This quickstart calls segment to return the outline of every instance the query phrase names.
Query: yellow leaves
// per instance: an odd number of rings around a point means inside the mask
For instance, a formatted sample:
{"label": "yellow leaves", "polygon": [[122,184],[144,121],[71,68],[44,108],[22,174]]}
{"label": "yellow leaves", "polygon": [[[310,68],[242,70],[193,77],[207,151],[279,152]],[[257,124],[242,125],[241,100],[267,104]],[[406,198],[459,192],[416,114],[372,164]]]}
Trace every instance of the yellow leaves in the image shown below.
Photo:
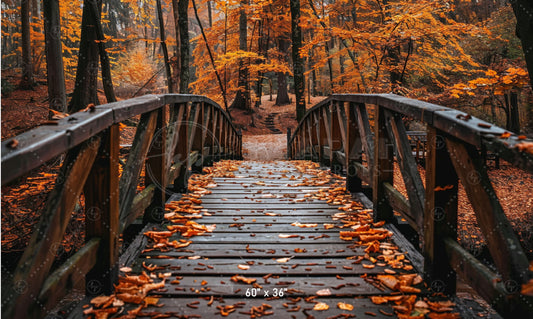
{"label": "yellow leaves", "polygon": [[354,309],[354,306],[351,304],[340,302],[338,302],[337,305],[338,308],[342,310],[351,311]]}

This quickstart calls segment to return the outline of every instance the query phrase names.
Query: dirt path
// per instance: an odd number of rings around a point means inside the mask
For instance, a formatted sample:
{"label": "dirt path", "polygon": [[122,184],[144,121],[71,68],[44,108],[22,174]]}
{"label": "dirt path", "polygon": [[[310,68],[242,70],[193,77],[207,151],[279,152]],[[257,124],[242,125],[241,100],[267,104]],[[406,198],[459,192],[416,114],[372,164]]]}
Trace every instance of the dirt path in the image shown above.
{"label": "dirt path", "polygon": [[243,135],[243,152],[244,160],[256,160],[260,161],[281,160],[285,159],[287,147],[286,146],[286,134],[268,134],[266,135]]}

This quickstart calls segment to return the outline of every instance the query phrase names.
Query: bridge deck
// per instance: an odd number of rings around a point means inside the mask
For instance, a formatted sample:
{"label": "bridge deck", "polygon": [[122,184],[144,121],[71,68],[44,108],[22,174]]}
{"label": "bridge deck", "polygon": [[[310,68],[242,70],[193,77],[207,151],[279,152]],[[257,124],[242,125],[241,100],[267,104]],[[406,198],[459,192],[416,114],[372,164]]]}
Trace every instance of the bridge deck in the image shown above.
{"label": "bridge deck", "polygon": [[[215,177],[191,183],[195,186],[209,184],[211,193],[201,197],[201,218],[192,220],[202,225],[216,225],[216,229],[201,236],[182,237],[179,231],[167,237],[168,241],[193,241],[187,247],[154,249],[154,242],[146,236],[139,237],[133,245],[143,245],[142,252],[131,258],[122,259],[132,270],[129,276],[139,275],[144,271],[152,276],[153,283],[161,283],[161,278],[166,277],[164,286],[149,292],[148,296],[160,296],[156,306],[146,306],[137,314],[211,317],[229,313],[230,318],[271,315],[278,318],[331,318],[349,318],[351,314],[361,318],[389,318],[402,307],[410,307],[409,314],[414,310],[415,298],[419,301],[430,296],[425,284],[417,282],[416,269],[410,261],[411,255],[401,245],[402,240],[387,229],[372,223],[369,212],[356,203],[352,205],[358,208],[351,212],[339,210],[340,205],[331,205],[316,197],[316,192],[329,185],[316,186],[331,176],[325,175],[315,176],[319,170],[301,168],[311,163],[301,163],[298,171],[295,162],[243,162],[234,173],[235,177]],[[359,234],[388,238],[377,241],[357,236],[357,228],[353,234],[354,240],[342,239],[339,232],[353,230],[345,226],[364,227],[364,223],[370,225],[370,230]],[[187,200],[180,195],[173,195],[166,207],[185,207]],[[167,231],[169,225],[177,225],[168,222],[162,225],[150,226],[148,231]],[[394,295],[398,300],[375,304],[380,301],[370,297]],[[124,310],[134,310],[137,306],[126,303]],[[421,311],[429,311],[426,304],[418,303]],[[196,194],[201,193],[203,189],[196,188]],[[182,212],[177,213],[183,216],[191,216]]]}

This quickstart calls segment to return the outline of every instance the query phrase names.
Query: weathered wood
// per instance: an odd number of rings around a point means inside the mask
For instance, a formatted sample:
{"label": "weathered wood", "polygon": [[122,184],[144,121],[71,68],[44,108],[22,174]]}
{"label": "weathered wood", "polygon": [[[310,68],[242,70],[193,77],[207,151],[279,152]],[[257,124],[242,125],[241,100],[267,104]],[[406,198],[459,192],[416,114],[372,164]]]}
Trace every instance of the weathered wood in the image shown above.
{"label": "weathered wood", "polygon": [[346,126],[347,131],[345,135],[345,147],[344,151],[347,156],[345,165],[346,169],[346,189],[350,192],[362,192],[362,179],[358,176],[363,173],[359,171],[362,165],[362,146],[360,132],[357,127],[358,123],[357,116],[355,112],[355,107],[349,104],[345,104]]}
{"label": "weathered wood", "polygon": [[476,149],[472,146],[467,146],[451,138],[446,138],[446,145],[456,171],[464,187],[471,204],[482,232],[488,244],[490,253],[504,280],[513,280],[519,284],[524,284],[529,280],[530,274],[528,270],[529,262],[512,227],[507,219],[491,183],[483,163]]}
{"label": "weathered wood", "polygon": [[396,157],[409,199],[410,207],[410,215],[415,222],[417,227],[415,228],[417,232],[422,233],[424,224],[423,217],[425,197],[425,190],[419,173],[417,164],[412,154],[410,145],[402,119],[397,114],[393,114],[388,111],[384,112],[386,119],[387,125],[386,125],[390,140],[392,141],[396,151]]}
{"label": "weathered wood", "polygon": [[116,124],[105,130],[98,155],[91,169],[84,187],[86,214],[85,229],[87,241],[93,238],[100,238],[98,253],[99,257],[96,264],[86,275],[86,293],[89,295],[110,294],[114,288],[113,284],[118,278],[119,226],[119,182],[118,178],[119,128]]}
{"label": "weathered wood", "polygon": [[425,259],[425,272],[426,280],[443,283],[442,291],[448,294],[455,294],[456,286],[456,277],[448,261],[448,257],[445,250],[443,238],[457,238],[457,218],[458,196],[458,178],[446,147],[443,133],[433,128],[428,128],[428,153],[426,159],[426,190],[424,216],[423,241],[423,248]]}
{"label": "weathered wood", "polygon": [[93,238],[84,246],[49,276],[43,285],[38,298],[40,306],[44,308],[43,312],[51,310],[62,298],[70,293],[73,287],[75,287],[81,282],[85,281],[85,275],[96,263],[98,259],[98,249],[100,240],[96,238]]}
{"label": "weathered wood", "polygon": [[462,247],[453,238],[444,238],[443,241],[450,264],[454,271],[459,274],[464,281],[484,298],[490,305],[495,310],[509,318],[529,318],[533,312],[533,298],[519,294],[520,286],[515,282],[505,281],[498,275],[492,271],[478,260]]}
{"label": "weathered wood", "polygon": [[372,179],[371,172],[368,168],[364,166],[360,163],[358,162],[354,162],[356,163],[352,163],[352,164],[354,167],[357,175],[359,179],[363,181],[369,185],[372,185]]}
{"label": "weathered wood", "polygon": [[171,168],[179,164],[179,169],[176,169],[176,173],[168,180],[173,182],[173,190],[177,192],[184,192],[187,188],[188,174],[189,174],[188,170],[189,136],[187,121],[189,108],[187,104],[181,104],[179,107],[179,112],[177,120],[178,127],[176,132],[178,136],[176,147],[172,149],[174,154],[173,159],[174,164]]}
{"label": "weathered wood", "polygon": [[397,212],[416,230],[417,225],[415,219],[411,215],[411,207],[409,202],[407,198],[400,193],[391,183],[387,182],[383,184],[385,197],[392,209]]}
{"label": "weathered wood", "polygon": [[151,112],[142,114],[139,124],[138,124],[135,136],[126,164],[119,182],[119,215],[121,220],[125,219],[126,215],[130,212],[133,201],[136,195],[139,177],[155,131],[157,117],[158,115],[156,110]]}
{"label": "weathered wood", "polygon": [[89,172],[87,168],[91,166],[95,159],[101,139],[96,137],[68,152],[58,175],[59,179],[49,195],[47,203],[26,250],[21,258],[13,276],[11,288],[16,290],[2,294],[3,304],[2,315],[8,318],[23,318],[38,317],[42,309],[35,303],[35,299],[38,295],[55,258],[56,251],[62,239],[72,211],[77,201]]}
{"label": "weathered wood", "polygon": [[155,131],[145,164],[145,185],[153,184],[156,186],[152,200],[152,202],[145,212],[143,219],[144,223],[153,222],[161,222],[163,218],[164,204],[166,202],[167,168],[167,132],[166,128],[167,118],[167,110],[168,106],[165,106],[157,111],[157,118]]}
{"label": "weathered wood", "polygon": [[381,220],[392,221],[393,217],[393,212],[391,206],[387,201],[385,195],[384,183],[393,184],[393,145],[387,132],[385,115],[383,107],[378,107],[375,119],[375,142],[374,165],[372,169],[373,183],[373,199],[374,219],[377,221]]}
{"label": "weathered wood", "polygon": [[124,216],[120,215],[120,231],[121,233],[132,223],[138,218],[143,216],[143,214],[152,202],[153,197],[155,192],[156,186],[155,184],[151,184],[142,191],[135,196],[128,212]]}

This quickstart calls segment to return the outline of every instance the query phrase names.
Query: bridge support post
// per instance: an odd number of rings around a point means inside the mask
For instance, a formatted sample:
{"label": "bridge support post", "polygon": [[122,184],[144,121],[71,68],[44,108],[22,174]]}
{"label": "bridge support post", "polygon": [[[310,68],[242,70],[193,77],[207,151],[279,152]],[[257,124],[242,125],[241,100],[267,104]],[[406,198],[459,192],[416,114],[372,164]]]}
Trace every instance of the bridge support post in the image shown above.
{"label": "bridge support post", "polygon": [[345,144],[346,166],[346,190],[353,193],[362,191],[362,182],[358,174],[358,170],[356,163],[362,164],[362,146],[360,134],[356,124],[358,123],[355,109],[356,105],[352,103],[345,104],[346,124],[347,131],[346,134],[347,139]]}
{"label": "bridge support post", "polygon": [[188,104],[184,103],[178,106],[178,117],[176,121],[178,126],[176,134],[178,134],[176,147],[174,153],[175,162],[180,164],[177,175],[173,182],[173,186],[172,190],[178,193],[182,193],[186,191],[188,186],[188,133],[189,135],[187,122],[188,112]]}
{"label": "bridge support post", "polygon": [[95,238],[100,238],[100,243],[98,251],[98,258],[94,267],[86,274],[86,294],[92,296],[112,293],[114,289],[113,284],[118,280],[118,257],[119,223],[119,189],[118,166],[119,144],[119,126],[115,124],[104,132],[100,150],[89,174],[84,188],[86,217],[86,241]]}
{"label": "bridge support post", "polygon": [[145,165],[145,185],[153,184],[156,185],[151,205],[145,210],[143,218],[143,223],[153,222],[156,223],[160,223],[163,221],[164,209],[164,205],[166,201],[167,169],[167,132],[166,125],[168,122],[166,117],[168,105],[159,109],[158,112],[156,124],[156,132],[154,135],[152,145],[149,151]]}
{"label": "bridge support post", "polygon": [[426,186],[424,220],[424,272],[427,280],[433,290],[450,294],[456,294],[456,273],[452,268],[445,249],[444,238],[457,239],[458,178],[447,149],[445,139],[437,129],[429,127],[427,137],[426,180]]}
{"label": "bridge support post", "polygon": [[388,222],[393,222],[393,211],[386,196],[384,183],[388,183],[393,186],[393,173],[394,166],[393,145],[388,134],[386,126],[386,120],[384,112],[384,108],[377,105],[375,120],[375,140],[373,174],[373,192],[372,192],[374,220],[377,221],[384,220]]}

